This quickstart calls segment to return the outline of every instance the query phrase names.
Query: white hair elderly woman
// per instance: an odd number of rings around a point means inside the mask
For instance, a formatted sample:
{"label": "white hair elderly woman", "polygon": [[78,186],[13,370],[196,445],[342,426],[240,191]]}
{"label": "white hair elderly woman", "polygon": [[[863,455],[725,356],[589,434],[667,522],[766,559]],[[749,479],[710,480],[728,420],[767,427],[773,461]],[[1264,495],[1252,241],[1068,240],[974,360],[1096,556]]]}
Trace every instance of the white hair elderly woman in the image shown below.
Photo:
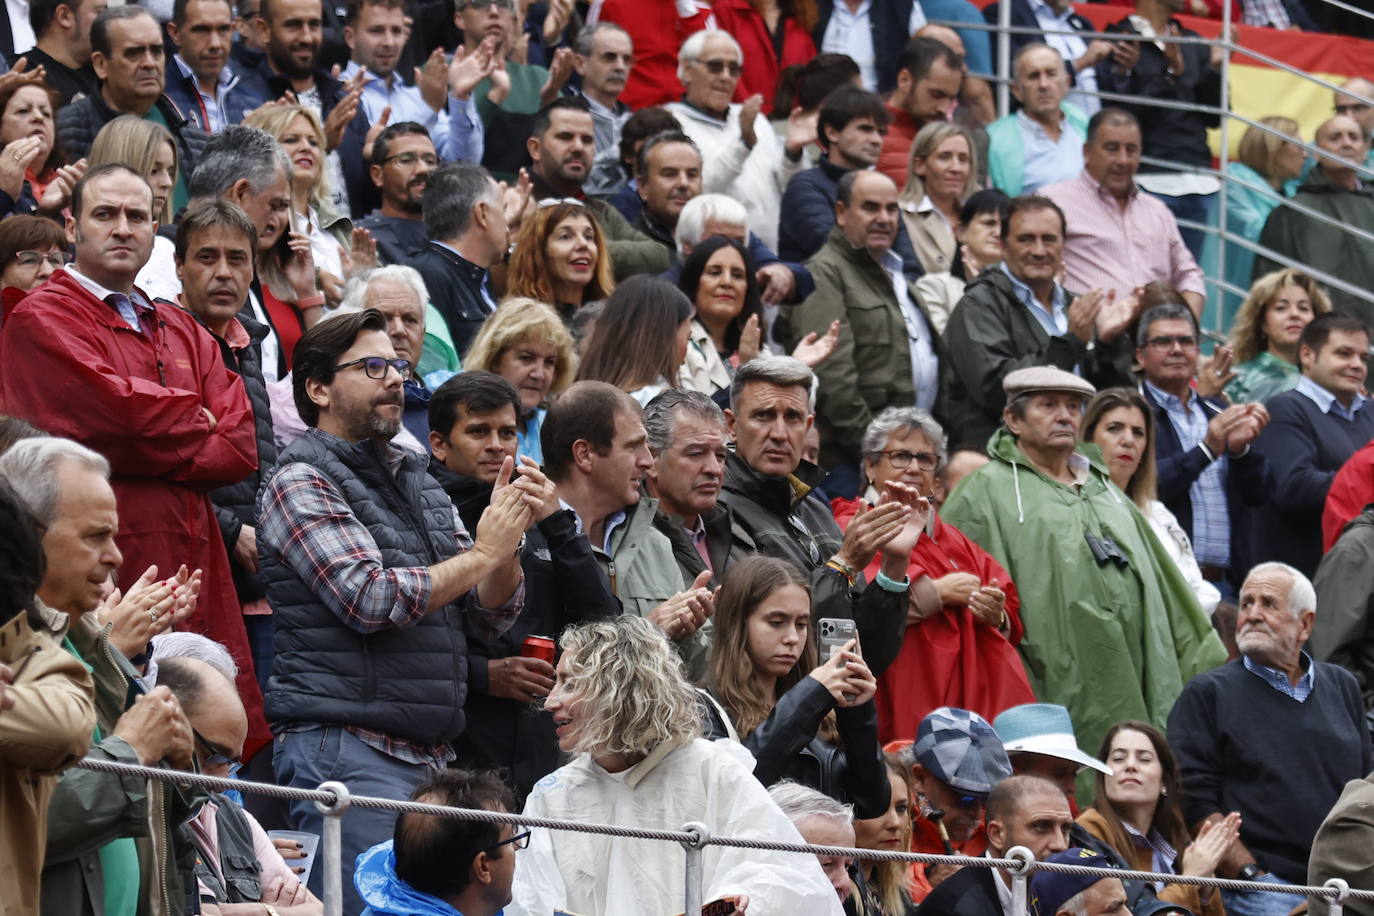
{"label": "white hair elderly woman", "polygon": [[[673,831],[694,820],[707,824],[715,835],[800,842],[800,835],[751,774],[752,759],[736,742],[703,740],[699,695],[685,679],[681,663],[666,637],[646,619],[626,616],[571,627],[563,634],[555,684],[544,710],[553,717],[560,749],[575,755],[573,761],[537,783],[525,805],[525,815]],[[508,916],[544,916],[557,910],[581,913],[671,913],[681,911],[685,900],[683,850],[676,844],[614,836],[536,829],[528,848],[519,853]],[[736,912],[747,910],[749,916],[839,914],[842,910],[814,856],[707,846],[703,858],[703,901],[736,898]]]}
{"label": "white hair elderly woman", "polygon": [[[910,739],[927,713],[941,706],[969,709],[989,719],[1008,707],[1036,700],[1015,647],[1022,635],[1017,594],[1009,575],[986,551],[953,526],[940,520],[932,508],[927,526],[911,554],[908,621],[901,649],[895,662],[880,676],[877,697],[880,740]],[[857,513],[877,504],[879,491],[893,481],[915,486],[928,501],[935,493],[936,475],[946,459],[946,437],[940,425],[925,411],[905,406],[886,409],[870,423],[862,441],[863,468],[869,489],[860,499],[833,499],[832,510],[841,527],[847,527]],[[877,573],[876,564],[866,572],[870,578]]]}

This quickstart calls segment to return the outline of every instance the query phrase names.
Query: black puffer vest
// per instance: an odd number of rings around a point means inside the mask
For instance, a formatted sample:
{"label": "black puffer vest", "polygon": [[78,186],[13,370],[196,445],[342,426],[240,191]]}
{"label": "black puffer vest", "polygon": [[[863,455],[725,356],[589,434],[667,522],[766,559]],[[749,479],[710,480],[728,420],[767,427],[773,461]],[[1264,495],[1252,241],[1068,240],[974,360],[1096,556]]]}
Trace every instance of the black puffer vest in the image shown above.
{"label": "black puffer vest", "polygon": [[[345,625],[295,570],[284,566],[274,549],[263,543],[261,565],[275,619],[275,654],[265,710],[274,732],[292,723],[324,723],[378,730],[391,736],[431,745],[450,741],[462,732],[467,677],[466,640],[462,628],[462,602],[452,603],[405,628],[388,626],[366,635]],[[444,490],[428,474],[424,457],[407,451],[394,475],[378,445],[370,441],[352,443],[312,428],[282,452],[276,473],[293,464],[306,463],[332,481],[374,539],[385,568],[428,567],[457,554],[453,506]]]}

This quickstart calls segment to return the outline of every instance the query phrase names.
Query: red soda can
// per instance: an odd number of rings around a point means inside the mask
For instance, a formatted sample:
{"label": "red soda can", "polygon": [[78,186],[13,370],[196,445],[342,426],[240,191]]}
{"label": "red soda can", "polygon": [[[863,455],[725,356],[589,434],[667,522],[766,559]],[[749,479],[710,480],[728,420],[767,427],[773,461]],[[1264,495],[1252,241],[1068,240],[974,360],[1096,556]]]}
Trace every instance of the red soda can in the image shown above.
{"label": "red soda can", "polygon": [[555,641],[551,637],[532,635],[525,638],[520,657],[541,659],[551,665],[554,664],[556,649]]}

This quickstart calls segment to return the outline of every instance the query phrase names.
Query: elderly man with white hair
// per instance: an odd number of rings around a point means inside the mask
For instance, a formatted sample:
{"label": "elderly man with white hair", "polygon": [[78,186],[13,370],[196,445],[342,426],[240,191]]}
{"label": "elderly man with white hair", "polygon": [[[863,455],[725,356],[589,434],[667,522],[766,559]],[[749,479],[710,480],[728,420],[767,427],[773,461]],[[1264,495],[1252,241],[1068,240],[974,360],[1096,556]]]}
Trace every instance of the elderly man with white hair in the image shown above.
{"label": "elderly man with white hair", "polygon": [[742,72],[743,56],[739,44],[727,31],[705,30],[688,37],[679,51],[678,75],[685,89],[685,100],[664,106],[679,120],[685,133],[698,145],[704,161],[703,192],[723,192],[746,204],[749,228],[771,248],[776,248],[781,198],[789,179],[803,168],[802,152],[816,138],[816,116],[797,110],[788,118],[782,140],[761,113],[763,98],[754,94],[742,104],[731,103]]}
{"label": "elderly man with white hair", "polygon": [[681,210],[674,233],[676,248],[675,264],[663,275],[673,282],[677,281],[683,262],[703,239],[717,234],[734,239],[745,245],[756,269],[756,279],[762,290],[762,299],[768,307],[787,302],[799,302],[814,291],[814,282],[807,268],[802,264],[782,261],[775,252],[748,228],[749,212],[740,201],[724,193],[704,193],[692,198]]}
{"label": "elderly man with white hair", "polygon": [[[1242,817],[1241,836],[1217,868],[1217,877],[1235,877],[1279,885],[1306,883],[1308,858],[1316,831],[1348,781],[1363,777],[1371,768],[1371,742],[1359,687],[1352,674],[1338,666],[1316,662],[1302,648],[1314,628],[1316,597],[1312,583],[1299,571],[1282,563],[1264,563],[1252,568],[1241,588],[1235,637],[1242,657],[1191,679],[1169,715],[1167,735],[1182,770],[1186,792],[1185,816],[1191,829],[1238,810]],[[1225,908],[1233,916],[1268,916],[1286,913],[1303,901],[1296,895],[1223,891]]]}
{"label": "elderly man with white hair", "polygon": [[[853,848],[856,844],[856,836],[853,824],[853,808],[813,788],[790,781],[782,781],[769,788],[769,795],[797,829],[807,843],[811,845]],[[853,884],[848,870],[854,861],[852,857],[817,854],[817,858],[824,872],[842,903],[849,900]]]}

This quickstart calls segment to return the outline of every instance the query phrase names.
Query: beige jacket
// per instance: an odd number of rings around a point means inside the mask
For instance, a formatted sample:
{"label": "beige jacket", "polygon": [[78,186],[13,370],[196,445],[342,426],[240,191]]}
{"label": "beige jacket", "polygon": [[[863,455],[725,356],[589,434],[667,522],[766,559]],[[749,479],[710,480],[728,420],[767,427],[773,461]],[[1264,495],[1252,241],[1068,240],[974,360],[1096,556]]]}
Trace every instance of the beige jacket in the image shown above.
{"label": "beige jacket", "polygon": [[0,916],[29,916],[38,912],[41,874],[44,862],[48,807],[59,771],[87,753],[95,723],[94,692],[91,677],[82,664],[59,644],[59,637],[34,618],[43,629],[35,629],[27,615],[22,613],[0,628],[0,660],[15,672],[14,683],[6,691],[16,701],[13,708],[0,712],[0,889]]}

